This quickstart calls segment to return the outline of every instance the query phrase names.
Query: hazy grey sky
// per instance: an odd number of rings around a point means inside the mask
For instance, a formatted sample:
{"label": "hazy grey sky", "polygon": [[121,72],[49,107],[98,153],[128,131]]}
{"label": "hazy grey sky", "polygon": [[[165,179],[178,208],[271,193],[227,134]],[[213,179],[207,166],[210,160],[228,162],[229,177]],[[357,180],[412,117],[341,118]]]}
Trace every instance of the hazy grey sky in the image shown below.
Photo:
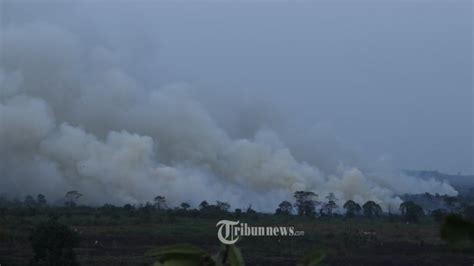
{"label": "hazy grey sky", "polygon": [[[252,125],[239,129],[238,118],[243,115],[257,117],[262,120],[254,127],[265,125],[276,128],[283,136],[293,130],[304,131],[314,126],[323,127],[348,147],[369,158],[389,158],[397,168],[422,169],[469,173],[473,173],[473,153],[472,18],[472,1],[356,1],[274,2],[270,1],[234,3],[226,2],[164,2],[140,1],[117,4],[110,1],[87,1],[66,14],[62,8],[71,4],[55,5],[38,4],[44,8],[44,13],[12,6],[8,12],[3,12],[4,20],[29,21],[42,20],[65,24],[69,27],[82,29],[82,35],[114,41],[109,46],[126,51],[132,47],[134,56],[121,58],[142,82],[149,86],[181,81],[190,83],[197,92],[203,92],[202,100],[215,118],[235,136],[252,134]],[[236,101],[258,102],[262,107],[245,111]],[[101,27],[109,30],[107,38],[98,34]],[[63,18],[76,15],[78,19],[70,21]]]}

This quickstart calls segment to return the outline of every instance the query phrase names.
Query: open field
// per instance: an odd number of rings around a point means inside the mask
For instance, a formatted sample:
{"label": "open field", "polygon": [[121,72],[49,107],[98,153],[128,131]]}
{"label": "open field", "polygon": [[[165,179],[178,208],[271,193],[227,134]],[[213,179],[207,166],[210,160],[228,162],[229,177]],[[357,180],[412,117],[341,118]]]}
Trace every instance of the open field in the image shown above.
{"label": "open field", "polygon": [[[250,225],[289,225],[305,232],[304,236],[292,237],[251,237],[241,238],[237,244],[241,249],[247,265],[295,265],[307,254],[315,250],[322,250],[326,255],[323,265],[472,265],[474,261],[474,249],[470,247],[453,247],[442,241],[439,236],[439,224],[427,219],[418,224],[409,224],[399,221],[389,221],[387,217],[374,220],[362,218],[344,219],[340,217],[318,219],[292,216],[281,216],[257,214],[247,217],[236,217],[233,212],[221,217],[230,220],[239,220]],[[106,216],[80,211],[59,217],[60,222],[68,225],[80,234],[80,244],[76,251],[80,265],[151,265],[152,261],[144,256],[145,252],[153,247],[178,243],[191,243],[213,253],[219,249],[220,244],[217,238],[216,223],[220,218],[193,217],[165,214],[148,217],[146,222],[140,218],[123,215]],[[34,225],[49,218],[46,214],[22,217],[5,215],[0,220],[0,265],[27,265],[34,254],[29,243],[29,234]]]}

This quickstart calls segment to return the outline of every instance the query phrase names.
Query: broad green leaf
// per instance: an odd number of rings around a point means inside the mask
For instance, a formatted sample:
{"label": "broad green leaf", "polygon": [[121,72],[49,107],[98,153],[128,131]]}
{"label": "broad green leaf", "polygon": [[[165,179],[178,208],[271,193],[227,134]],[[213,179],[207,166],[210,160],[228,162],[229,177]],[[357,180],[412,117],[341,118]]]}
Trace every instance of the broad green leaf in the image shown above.
{"label": "broad green leaf", "polygon": [[145,255],[151,257],[155,257],[159,260],[154,265],[164,265],[168,266],[179,265],[190,265],[188,266],[197,265],[215,265],[214,261],[209,254],[197,247],[187,244],[178,244],[169,246],[154,248],[146,252]]}
{"label": "broad green leaf", "polygon": [[227,255],[228,261],[231,266],[243,266],[245,265],[244,260],[242,256],[239,248],[238,248],[234,245],[229,245],[227,250],[228,254]]}
{"label": "broad green leaf", "polygon": [[305,266],[315,266],[320,265],[320,264],[325,257],[325,254],[321,251],[315,251],[310,254],[304,257],[302,265]]}

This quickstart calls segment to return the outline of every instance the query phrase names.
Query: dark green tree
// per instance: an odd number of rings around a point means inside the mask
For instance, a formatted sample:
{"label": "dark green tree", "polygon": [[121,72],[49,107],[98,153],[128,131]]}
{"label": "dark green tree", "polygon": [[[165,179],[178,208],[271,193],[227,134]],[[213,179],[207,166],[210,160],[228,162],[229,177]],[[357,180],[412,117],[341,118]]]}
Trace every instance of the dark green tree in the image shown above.
{"label": "dark green tree", "polygon": [[45,196],[42,194],[38,194],[37,197],[37,202],[39,206],[44,207],[47,205],[47,201]]}
{"label": "dark green tree", "polygon": [[185,212],[189,207],[190,209],[190,205],[188,203],[184,202],[183,203],[182,202],[180,206]]}
{"label": "dark green tree", "polygon": [[359,213],[360,213],[361,210],[361,206],[357,203],[352,200],[348,200],[343,206],[343,207],[346,211],[346,217],[350,218],[353,217]]}
{"label": "dark green tree", "polygon": [[30,195],[27,195],[24,200],[24,204],[28,207],[32,207],[36,206],[36,202],[34,198]]}
{"label": "dark green tree", "polygon": [[256,212],[252,207],[250,203],[246,211],[246,215],[247,214],[253,215],[257,213]]}
{"label": "dark green tree", "polygon": [[209,205],[210,204],[206,201],[202,201],[199,205],[199,209],[201,210],[206,209]]}
{"label": "dark green tree", "polygon": [[297,210],[298,215],[303,216],[314,216],[315,214],[315,210],[316,206],[320,204],[317,200],[318,195],[313,192],[309,191],[297,191],[293,194],[296,200],[295,206]]}
{"label": "dark green tree", "polygon": [[159,195],[155,197],[154,200],[155,203],[154,204],[155,208],[159,209],[157,210],[162,210],[167,208],[167,205],[166,200],[164,196]]}
{"label": "dark green tree", "polygon": [[66,202],[65,200],[65,205],[69,207],[74,207],[77,205],[77,201],[81,196],[82,198],[82,194],[75,190],[71,191],[68,191],[65,196]]}
{"label": "dark green tree", "polygon": [[363,210],[364,216],[371,219],[380,216],[382,212],[382,208],[378,204],[373,201],[367,201],[367,202],[363,204],[362,208]]}
{"label": "dark green tree", "polygon": [[410,222],[419,222],[419,218],[424,215],[424,212],[422,207],[416,204],[412,201],[407,201],[400,204],[400,211],[405,221]]}
{"label": "dark green tree", "polygon": [[331,216],[333,212],[333,210],[338,208],[339,207],[336,203],[337,199],[333,192],[330,192],[327,197],[326,195],[327,202],[323,205],[323,209],[326,215]]}
{"label": "dark green tree", "polygon": [[293,205],[288,201],[282,201],[279,205],[279,206],[276,210],[275,214],[282,215],[290,215],[293,211]]}
{"label": "dark green tree", "polygon": [[216,204],[218,208],[222,211],[227,212],[230,208],[230,204],[229,204],[226,202],[216,201]]}

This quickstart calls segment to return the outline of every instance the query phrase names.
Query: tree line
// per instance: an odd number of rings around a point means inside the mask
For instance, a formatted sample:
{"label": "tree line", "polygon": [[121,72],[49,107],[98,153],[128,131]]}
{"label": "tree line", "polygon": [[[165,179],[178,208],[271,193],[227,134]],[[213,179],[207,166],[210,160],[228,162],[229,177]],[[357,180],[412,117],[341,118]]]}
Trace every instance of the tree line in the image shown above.
{"label": "tree line", "polygon": [[[390,209],[388,213],[384,213],[381,206],[374,201],[369,200],[362,204],[360,204],[352,200],[348,200],[341,206],[337,205],[338,200],[334,193],[330,193],[325,197],[323,201],[319,201],[319,196],[315,193],[311,191],[296,191],[294,194],[294,203],[287,200],[282,201],[277,207],[274,214],[280,216],[297,216],[318,218],[331,217],[342,217],[346,218],[363,217],[370,219],[376,219],[384,215],[390,217],[399,217],[408,222],[418,222],[423,216],[428,215],[432,216],[435,221],[442,221],[450,212],[445,209],[436,209],[429,212],[424,210],[421,206],[410,200],[402,202],[399,206],[399,215],[392,213]],[[190,216],[213,217],[221,216],[226,213],[232,212],[230,204],[223,201],[217,201],[213,204],[203,200],[196,208],[191,208],[191,204],[187,202],[183,202],[177,207],[172,208],[168,206],[165,196],[159,195],[150,202],[136,206],[137,205],[125,204],[122,208],[109,204],[96,208],[107,215],[117,217],[116,210],[121,209],[125,210],[131,216],[143,217],[145,220],[150,218],[156,212],[166,212],[169,214],[174,214]],[[22,201],[15,199],[11,201],[4,198],[0,197],[0,215],[4,215],[8,209],[19,207],[25,208],[26,215],[35,215],[39,210],[50,207],[46,198],[43,194],[39,194],[35,197],[28,195]],[[78,201],[83,195],[75,190],[66,192],[63,201],[65,208],[76,208],[78,205]],[[456,213],[464,214],[467,219],[474,219],[474,208],[471,204],[467,206],[456,208]],[[238,217],[242,215],[256,215],[257,213],[250,204],[246,209],[237,208],[233,210],[234,215]],[[452,206],[460,200],[455,197],[450,197],[446,196],[446,202]]]}
{"label": "tree line", "polygon": [[[309,191],[298,191],[294,193],[295,205],[286,200],[281,202],[275,212],[278,215],[292,215],[296,209],[296,214],[300,216],[317,217],[328,217],[342,215],[334,211],[336,211],[339,207],[337,204],[337,199],[334,193],[329,193],[325,198],[325,202],[320,202],[316,193]],[[347,200],[342,207],[346,213],[342,214],[347,218],[352,218],[356,216],[364,216],[370,219],[379,218],[383,213],[382,207],[377,203],[370,200],[365,202],[362,206],[358,203],[352,200]],[[407,221],[414,222],[418,222],[421,217],[425,214],[422,207],[411,201],[400,203],[399,209],[401,214],[405,219]]]}

